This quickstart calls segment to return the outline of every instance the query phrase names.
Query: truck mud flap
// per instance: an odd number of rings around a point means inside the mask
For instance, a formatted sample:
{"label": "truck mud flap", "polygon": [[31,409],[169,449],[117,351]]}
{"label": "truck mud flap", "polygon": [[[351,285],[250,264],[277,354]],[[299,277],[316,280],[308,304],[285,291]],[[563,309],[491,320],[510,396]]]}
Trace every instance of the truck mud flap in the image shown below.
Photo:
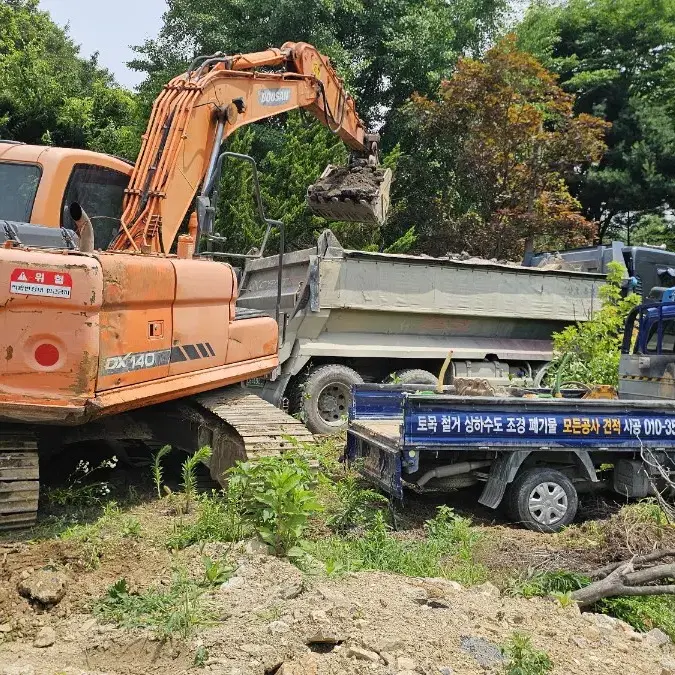
{"label": "truck mud flap", "polygon": [[495,460],[491,467],[487,482],[478,501],[481,504],[490,508],[495,509],[499,506],[504,496],[508,484],[512,482],[522,464],[532,452],[528,450],[526,451],[522,450],[503,454]]}
{"label": "truck mud flap", "polygon": [[360,473],[388,494],[399,499],[403,499],[403,486],[401,476],[402,470],[400,453],[395,452],[383,445],[379,444],[371,439],[365,439],[355,432],[349,431],[347,445],[346,458],[349,463],[356,463]]}

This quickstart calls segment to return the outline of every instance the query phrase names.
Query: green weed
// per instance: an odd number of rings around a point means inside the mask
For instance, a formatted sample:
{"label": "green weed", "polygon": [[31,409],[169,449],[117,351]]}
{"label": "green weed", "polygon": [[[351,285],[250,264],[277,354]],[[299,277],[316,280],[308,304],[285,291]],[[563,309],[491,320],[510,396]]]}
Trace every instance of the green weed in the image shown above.
{"label": "green weed", "polygon": [[163,473],[162,460],[172,449],[170,445],[164,445],[157,453],[153,455],[151,469],[152,467],[152,475],[154,484],[156,488],[158,499],[161,499],[162,495]]}
{"label": "green weed", "polygon": [[185,499],[185,512],[188,513],[197,496],[197,481],[196,470],[199,463],[207,461],[212,453],[211,448],[205,445],[184,461],[182,465],[182,486]]}
{"label": "green weed", "polygon": [[231,577],[234,570],[232,566],[226,562],[222,561],[213,561],[210,557],[205,555],[202,559],[204,567],[204,584],[208,586],[218,586],[226,582]]}
{"label": "green weed", "polygon": [[240,492],[244,516],[251,523],[262,540],[273,548],[277,555],[292,555],[299,551],[293,550],[300,541],[307,526],[309,517],[321,509],[312,487],[312,478],[309,466],[306,461],[294,455],[281,457],[271,457],[252,462],[241,463],[229,471],[228,479]]}
{"label": "green weed", "polygon": [[99,504],[110,494],[111,490],[109,483],[105,481],[95,481],[91,479],[93,475],[103,470],[116,468],[118,457],[114,456],[101,462],[93,467],[88,461],[80,460],[75,469],[68,477],[65,485],[51,488],[47,490],[46,497],[50,504],[57,506],[71,508],[88,507],[94,504]]}
{"label": "green weed", "polygon": [[211,613],[203,600],[203,588],[182,574],[176,573],[169,589],[151,589],[139,594],[132,594],[125,579],[121,579],[111,586],[105,596],[94,605],[94,613],[103,620],[114,623],[123,628],[148,628],[154,631],[160,638],[165,639],[173,635],[178,635],[188,639],[196,627],[212,623]]}
{"label": "green weed", "polygon": [[556,597],[567,594],[584,587],[590,583],[589,578],[579,574],[562,570],[552,572],[530,571],[523,576],[510,580],[505,590],[507,594],[529,598],[537,596],[546,596],[551,595]]}
{"label": "green weed", "polygon": [[423,540],[406,540],[392,534],[381,511],[377,512],[365,533],[357,537],[331,537],[307,543],[307,549],[315,557],[324,562],[327,572],[333,574],[344,572],[364,570],[380,570],[418,577],[445,577],[467,584],[478,583],[485,580],[487,572],[485,568],[473,561],[473,548],[479,538],[477,533],[467,525],[467,519],[458,519],[451,511],[442,507],[437,517],[427,523],[427,537]]}
{"label": "green weed", "polygon": [[507,660],[504,667],[504,671],[506,675],[545,675],[553,669],[553,664],[547,653],[537,649],[532,645],[530,637],[524,634],[514,633],[509,639],[502,649],[502,651]]}
{"label": "green weed", "polygon": [[208,651],[204,645],[200,645],[196,648],[193,664],[196,667],[202,668],[206,666],[206,662],[208,661],[209,657]]}
{"label": "green weed", "polygon": [[192,524],[176,523],[166,545],[171,550],[180,550],[199,542],[217,541],[224,542],[234,542],[242,540],[252,533],[252,526],[244,520],[240,486],[230,481],[224,491],[200,495],[196,499],[198,514],[196,521]]}
{"label": "green weed", "polygon": [[365,523],[372,517],[374,508],[378,504],[388,504],[387,498],[375,490],[362,488],[355,476],[347,475],[344,479],[335,484],[334,489],[337,502],[330,510],[326,523],[331,529],[337,532],[344,532],[353,527]]}
{"label": "green weed", "polygon": [[659,628],[669,635],[675,641],[675,597],[668,595],[656,595],[641,597],[621,597],[605,599],[599,602],[597,606],[597,611],[622,619],[639,631],[646,632],[655,628]]}

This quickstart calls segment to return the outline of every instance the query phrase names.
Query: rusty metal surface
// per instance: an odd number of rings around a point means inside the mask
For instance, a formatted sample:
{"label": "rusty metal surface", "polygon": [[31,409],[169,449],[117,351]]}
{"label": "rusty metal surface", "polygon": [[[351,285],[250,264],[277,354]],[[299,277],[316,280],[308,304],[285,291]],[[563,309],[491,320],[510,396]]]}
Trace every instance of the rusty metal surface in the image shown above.
{"label": "rusty metal surface", "polygon": [[39,492],[39,475],[37,443],[32,434],[19,430],[15,433],[7,430],[0,432],[0,530],[28,527],[34,524],[37,516]]}
{"label": "rusty metal surface", "polygon": [[248,393],[239,387],[234,387],[198,396],[196,400],[202,406],[236,429],[244,442],[246,455],[250,459],[259,457],[279,454],[294,447],[293,439],[300,443],[313,441],[314,437],[301,422],[273,405],[255,395]]}

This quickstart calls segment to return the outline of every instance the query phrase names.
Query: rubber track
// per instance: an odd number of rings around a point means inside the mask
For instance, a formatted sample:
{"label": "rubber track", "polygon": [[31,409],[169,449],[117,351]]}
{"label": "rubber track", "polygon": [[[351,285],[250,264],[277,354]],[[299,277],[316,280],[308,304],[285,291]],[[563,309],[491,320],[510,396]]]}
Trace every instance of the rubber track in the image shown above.
{"label": "rubber track", "polygon": [[37,441],[32,434],[24,432],[15,433],[4,431],[0,433],[0,531],[34,526],[37,516],[39,493],[39,471]]}
{"label": "rubber track", "polygon": [[235,428],[244,441],[247,455],[249,459],[280,454],[294,447],[297,443],[314,442],[314,437],[301,422],[265,400],[238,388],[233,388],[199,395],[194,398],[199,404]]}

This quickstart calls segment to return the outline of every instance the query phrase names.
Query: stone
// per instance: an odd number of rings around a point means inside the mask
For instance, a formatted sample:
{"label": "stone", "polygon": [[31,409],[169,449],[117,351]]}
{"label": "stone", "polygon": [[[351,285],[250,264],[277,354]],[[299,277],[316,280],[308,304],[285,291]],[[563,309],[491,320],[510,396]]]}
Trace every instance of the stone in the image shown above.
{"label": "stone", "polygon": [[405,640],[398,638],[386,638],[379,641],[373,650],[380,653],[384,652],[393,653],[404,650],[407,646]]}
{"label": "stone", "polygon": [[665,658],[660,662],[661,670],[661,675],[675,675],[675,660],[671,658]]}
{"label": "stone", "polygon": [[439,675],[454,675],[455,671],[450,667],[444,666],[438,668],[438,671]]}
{"label": "stone", "polygon": [[619,627],[617,619],[604,614],[594,614],[595,625],[602,629],[609,630],[614,630]]}
{"label": "stone", "polygon": [[314,610],[310,612],[310,618],[314,621],[320,623],[326,623],[330,622],[330,621],[325,610]]}
{"label": "stone", "polygon": [[294,599],[301,595],[304,589],[304,586],[302,580],[293,580],[282,586],[279,592],[279,597],[284,600],[289,600]]}
{"label": "stone", "polygon": [[44,569],[35,572],[19,582],[18,587],[19,594],[28,599],[39,603],[45,606],[53,606],[59,603],[65,597],[67,578],[63,575],[54,571]]}
{"label": "stone", "polygon": [[313,633],[305,640],[305,644],[310,645],[318,645],[322,644],[329,645],[338,645],[345,641],[346,636],[330,628],[320,628],[319,630]]}
{"label": "stone", "polygon": [[33,646],[39,648],[46,648],[51,646],[55,643],[56,639],[56,633],[54,629],[50,627],[43,627],[37,634],[33,642]]}
{"label": "stone", "polygon": [[270,547],[262,541],[256,537],[254,537],[245,541],[243,545],[246,553],[250,555],[269,555],[271,551]]}
{"label": "stone", "polygon": [[587,626],[583,631],[584,636],[590,640],[593,641],[597,640],[601,637],[601,633],[600,629],[595,626]]}
{"label": "stone", "polygon": [[588,648],[589,644],[587,640],[583,637],[577,636],[571,636],[569,639],[570,643],[574,645],[578,648],[582,650]]}
{"label": "stone", "polygon": [[417,663],[412,659],[408,657],[402,656],[397,659],[397,669],[404,671],[412,671],[414,672],[417,668]]}
{"label": "stone", "polygon": [[222,584],[220,585],[220,589],[226,591],[242,587],[246,584],[245,580],[240,576],[233,576]]}
{"label": "stone", "polygon": [[350,646],[347,650],[347,656],[359,660],[368,661],[374,663],[380,663],[380,657],[378,653],[354,646]]}
{"label": "stone", "polygon": [[480,666],[487,668],[504,661],[504,657],[498,646],[483,638],[464,636],[460,640],[460,645],[463,651],[471,655]]}
{"label": "stone", "polygon": [[268,626],[268,631],[273,634],[282,634],[290,632],[290,626],[282,620],[272,621]]}
{"label": "stone", "polygon": [[0,633],[7,633],[11,632],[12,628],[10,624],[8,623],[2,623],[4,624],[0,624]]}
{"label": "stone", "polygon": [[308,654],[294,661],[285,662],[277,672],[280,675],[318,675],[318,664],[314,654]]}
{"label": "stone", "polygon": [[645,640],[650,643],[657,646],[662,647],[672,642],[669,636],[659,628],[656,628],[651,630],[645,634]]}
{"label": "stone", "polygon": [[490,582],[486,582],[476,586],[475,585],[474,590],[484,595],[497,598],[500,597],[501,593],[499,589],[495,585]]}
{"label": "stone", "polygon": [[84,622],[79,628],[79,632],[83,633],[87,633],[97,625],[97,618],[91,618]]}

